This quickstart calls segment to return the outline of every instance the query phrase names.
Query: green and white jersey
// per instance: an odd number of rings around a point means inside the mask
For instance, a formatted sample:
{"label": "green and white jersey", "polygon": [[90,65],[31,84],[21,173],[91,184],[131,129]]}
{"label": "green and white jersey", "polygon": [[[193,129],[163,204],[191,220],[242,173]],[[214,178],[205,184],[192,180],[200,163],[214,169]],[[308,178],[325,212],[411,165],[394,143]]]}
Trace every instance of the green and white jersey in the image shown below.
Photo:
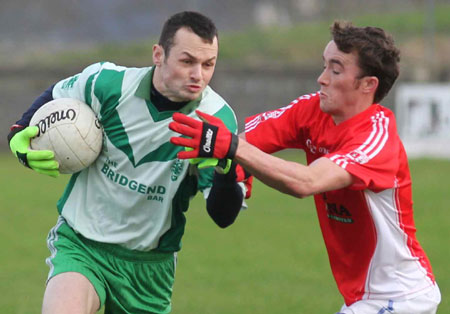
{"label": "green and white jersey", "polygon": [[[176,134],[168,128],[173,112],[158,112],[150,100],[150,91],[153,72],[153,68],[127,68],[106,62],[94,64],[88,67],[79,74],[58,82],[53,89],[53,98],[76,98],[88,104],[98,116],[104,131],[104,142],[101,154],[94,164],[78,173],[73,174],[57,206],[60,213],[72,228],[87,238],[101,242],[118,244],[130,249],[146,251],[155,249],[161,251],[178,251],[181,246],[180,241],[183,234],[186,220],[184,214],[188,207],[189,200],[200,190],[207,196],[212,183],[213,169],[198,170],[186,160],[177,159],[176,155],[182,148],[170,144],[169,139]],[[208,86],[199,98],[190,102],[179,111],[197,119],[195,108],[220,118],[233,133],[237,131],[236,117],[229,104]]]}

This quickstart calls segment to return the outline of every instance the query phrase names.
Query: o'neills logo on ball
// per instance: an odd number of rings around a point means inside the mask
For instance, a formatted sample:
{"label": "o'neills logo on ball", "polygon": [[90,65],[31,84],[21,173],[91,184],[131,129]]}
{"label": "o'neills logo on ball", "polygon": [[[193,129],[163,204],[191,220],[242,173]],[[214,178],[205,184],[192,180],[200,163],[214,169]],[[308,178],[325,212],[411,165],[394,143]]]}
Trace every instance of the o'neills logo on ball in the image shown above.
{"label": "o'neills logo on ball", "polygon": [[77,114],[75,110],[73,109],[69,109],[65,110],[57,111],[53,112],[43,119],[40,120],[37,125],[39,129],[39,131],[37,135],[38,137],[42,134],[43,134],[55,123],[64,120],[74,120]]}
{"label": "o'neills logo on ball", "polygon": [[205,144],[203,146],[203,150],[208,153],[211,152],[211,145],[213,133],[214,132],[210,129],[209,128],[206,132],[205,138],[206,138]]}

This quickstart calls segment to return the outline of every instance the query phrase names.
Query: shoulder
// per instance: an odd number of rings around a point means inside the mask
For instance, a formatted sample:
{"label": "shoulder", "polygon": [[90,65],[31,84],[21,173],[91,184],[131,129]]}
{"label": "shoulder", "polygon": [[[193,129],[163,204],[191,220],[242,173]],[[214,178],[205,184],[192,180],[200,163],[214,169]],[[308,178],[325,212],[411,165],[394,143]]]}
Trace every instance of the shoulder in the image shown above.
{"label": "shoulder", "polygon": [[296,120],[299,119],[303,121],[310,121],[311,118],[317,119],[318,116],[323,113],[320,109],[320,102],[319,93],[314,93],[312,94],[306,94],[299,97],[293,100],[287,105],[283,107],[274,110],[270,110],[260,114],[258,118],[261,122],[266,120],[273,119],[277,119],[283,116],[288,116]]}
{"label": "shoulder", "polygon": [[221,110],[225,107],[227,107],[229,112],[234,113],[233,111],[224,98],[223,98],[209,86],[207,86],[203,92],[202,94],[202,98],[199,105],[199,110],[206,112],[206,113],[214,115],[217,112]]}
{"label": "shoulder", "polygon": [[381,113],[384,114],[382,115],[391,119],[395,119],[395,115],[394,115],[393,111],[388,108],[378,104],[374,104],[375,108],[377,113]]}
{"label": "shoulder", "polygon": [[290,104],[297,109],[302,111],[303,115],[309,112],[314,115],[317,115],[317,113],[323,114],[322,110],[320,108],[320,91],[315,93],[302,95],[291,102]]}
{"label": "shoulder", "polygon": [[396,133],[397,131],[396,119],[394,113],[388,108],[378,104],[373,104],[374,108],[372,116],[370,118],[371,123],[373,128],[377,127],[379,128],[383,128],[390,133]]}
{"label": "shoulder", "polygon": [[139,68],[133,67],[127,67],[115,64],[111,62],[98,62],[87,67],[83,72],[87,71],[92,73],[94,70],[97,75],[98,73],[97,77],[101,77],[104,79],[113,79],[119,76],[136,76],[134,75],[141,76],[146,73],[152,68],[150,67]]}
{"label": "shoulder", "polygon": [[291,104],[298,104],[298,103],[306,105],[319,105],[320,101],[320,92],[314,92],[316,93],[305,94],[300,96],[292,101]]}
{"label": "shoulder", "polygon": [[274,110],[274,113],[282,113],[287,110],[300,111],[303,116],[308,113],[316,115],[318,112],[323,113],[320,109],[320,94],[318,91],[317,93],[305,94],[293,100],[286,106],[276,110]]}
{"label": "shoulder", "polygon": [[114,64],[114,63],[106,61],[101,61],[103,62],[98,62],[90,65],[85,68],[82,72],[82,74],[94,75],[97,79],[100,75],[104,79],[111,79],[116,77],[125,75],[130,76],[136,75],[141,76],[149,71],[152,67],[145,67],[141,68],[133,67],[128,67]]}
{"label": "shoulder", "polygon": [[149,71],[151,67],[141,68],[137,68],[121,66],[110,62],[106,62],[102,63],[98,63],[91,66],[96,68],[98,70],[91,76],[92,86],[96,93],[102,92],[108,94],[113,90],[122,93],[130,89],[135,89],[142,79]]}
{"label": "shoulder", "polygon": [[237,122],[235,114],[231,107],[219,94],[214,91],[211,87],[207,86],[202,94],[202,99],[199,105],[198,109],[203,112],[210,114],[221,119],[229,129],[233,132],[237,132]]}

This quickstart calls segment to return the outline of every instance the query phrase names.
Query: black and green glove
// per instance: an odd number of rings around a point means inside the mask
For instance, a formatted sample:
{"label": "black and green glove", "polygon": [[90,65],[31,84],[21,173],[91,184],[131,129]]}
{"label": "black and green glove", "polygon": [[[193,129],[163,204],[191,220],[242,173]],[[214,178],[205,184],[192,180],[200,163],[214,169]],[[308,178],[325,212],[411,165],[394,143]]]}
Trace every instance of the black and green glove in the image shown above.
{"label": "black and green glove", "polygon": [[23,165],[39,173],[55,177],[59,177],[59,164],[54,158],[54,153],[49,150],[32,150],[30,146],[31,139],[37,135],[39,130],[37,126],[31,126],[23,129],[12,136],[9,143],[11,151]]}
{"label": "black and green glove", "polygon": [[[220,174],[227,174],[229,171],[231,167],[232,160],[230,159],[219,159],[215,158],[197,157],[198,158],[193,158],[189,159],[190,164],[197,165],[198,169],[201,169],[214,167],[216,172]],[[184,147],[186,151],[190,151],[193,149],[189,147]]]}

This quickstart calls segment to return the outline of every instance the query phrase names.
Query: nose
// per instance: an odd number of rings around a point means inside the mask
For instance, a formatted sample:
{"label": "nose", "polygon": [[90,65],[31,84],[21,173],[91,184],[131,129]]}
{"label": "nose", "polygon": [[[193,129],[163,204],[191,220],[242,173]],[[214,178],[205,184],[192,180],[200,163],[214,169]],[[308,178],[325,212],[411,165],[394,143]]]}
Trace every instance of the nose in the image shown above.
{"label": "nose", "polygon": [[326,69],[325,68],[319,76],[317,80],[318,84],[322,86],[327,85],[328,83],[328,78],[326,73]]}
{"label": "nose", "polygon": [[191,69],[191,75],[190,73],[191,78],[194,82],[198,82],[201,81],[202,77],[202,69],[200,64],[195,64]]}

